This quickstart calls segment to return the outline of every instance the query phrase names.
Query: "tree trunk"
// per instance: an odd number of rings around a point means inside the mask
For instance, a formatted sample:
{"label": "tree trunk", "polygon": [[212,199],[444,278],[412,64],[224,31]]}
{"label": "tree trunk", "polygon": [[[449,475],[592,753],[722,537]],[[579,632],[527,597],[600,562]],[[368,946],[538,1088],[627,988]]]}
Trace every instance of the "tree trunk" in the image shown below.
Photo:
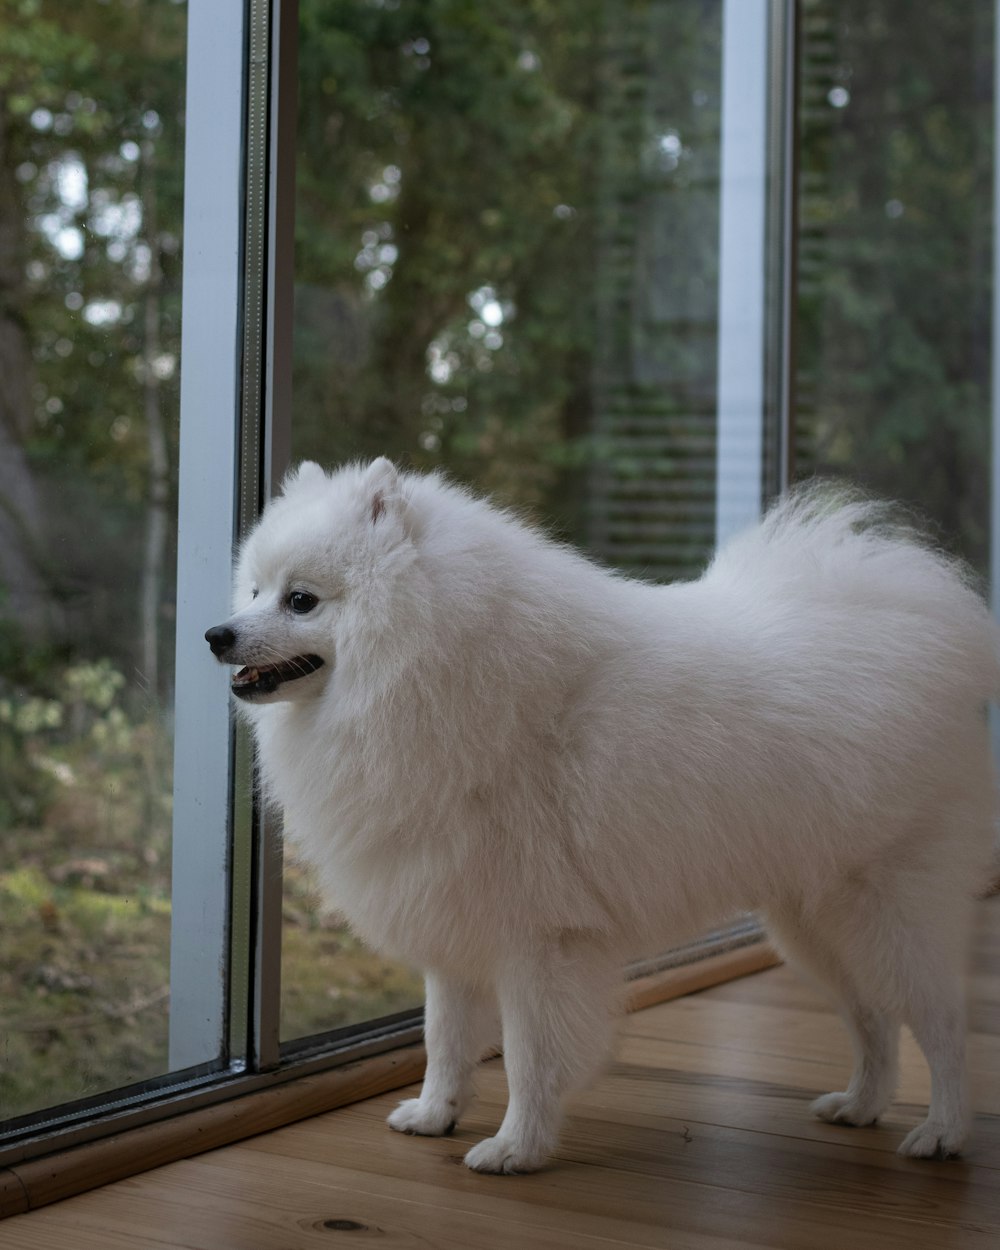
{"label": "tree trunk", "polygon": [[50,639],[57,622],[56,608],[45,579],[43,508],[22,441],[30,426],[32,410],[31,389],[33,363],[24,321],[25,279],[24,211],[13,174],[14,157],[10,149],[6,100],[0,95],[0,617],[14,621],[34,643]]}
{"label": "tree trunk", "polygon": [[159,668],[161,601],[164,561],[168,536],[169,458],[158,369],[161,352],[160,324],[162,275],[158,228],[155,177],[155,141],[149,137],[142,144],[142,193],[144,232],[150,251],[150,271],[144,299],[143,395],[148,454],[148,485],[145,547],[141,582],[142,672],[150,697],[157,698],[160,692]]}

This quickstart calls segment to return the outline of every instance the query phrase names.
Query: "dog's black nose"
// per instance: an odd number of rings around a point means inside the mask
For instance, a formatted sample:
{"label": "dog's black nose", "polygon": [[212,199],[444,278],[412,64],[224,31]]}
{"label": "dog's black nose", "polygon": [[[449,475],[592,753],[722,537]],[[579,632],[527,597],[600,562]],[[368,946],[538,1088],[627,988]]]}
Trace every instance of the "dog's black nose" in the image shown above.
{"label": "dog's black nose", "polygon": [[235,643],[235,632],[225,624],[208,629],[204,635],[209,644],[212,652],[216,657],[220,657]]}

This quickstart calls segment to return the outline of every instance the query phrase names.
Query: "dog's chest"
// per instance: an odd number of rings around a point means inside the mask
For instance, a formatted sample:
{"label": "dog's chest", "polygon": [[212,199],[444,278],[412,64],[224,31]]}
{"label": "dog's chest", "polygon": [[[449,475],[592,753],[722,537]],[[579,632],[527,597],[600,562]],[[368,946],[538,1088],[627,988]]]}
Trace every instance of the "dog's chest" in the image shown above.
{"label": "dog's chest", "polygon": [[425,854],[415,854],[387,838],[381,851],[350,855],[330,842],[324,846],[311,836],[303,841],[300,852],[317,874],[327,906],[344,916],[355,933],[370,946],[419,966],[445,967],[493,958],[483,925],[470,921],[481,912],[465,895],[461,875],[449,870],[447,863],[435,863]]}

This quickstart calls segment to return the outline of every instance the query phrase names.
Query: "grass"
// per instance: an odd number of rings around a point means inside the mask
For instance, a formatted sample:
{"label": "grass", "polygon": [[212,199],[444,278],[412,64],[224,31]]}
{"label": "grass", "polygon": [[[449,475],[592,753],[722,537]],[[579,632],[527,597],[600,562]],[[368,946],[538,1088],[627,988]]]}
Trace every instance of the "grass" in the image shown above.
{"label": "grass", "polygon": [[[126,716],[116,686],[109,701],[106,690],[89,703],[82,697],[56,715],[0,719],[0,829],[0,1121],[159,1075],[167,1070],[170,918],[170,744],[158,721]],[[422,1001],[417,975],[364,948],[337,919],[326,914],[306,871],[289,864],[284,889],[281,1028],[283,1041],[400,1010]]]}
{"label": "grass", "polygon": [[286,863],[283,917],[281,1038],[287,1040],[401,1011],[423,1003],[422,981],[417,973],[366,948],[337,917],[326,913],[309,875],[301,866]]}
{"label": "grass", "polygon": [[38,824],[22,821],[4,830],[0,863],[0,1118],[7,1118],[159,1074],[166,1063],[170,913],[166,831],[161,822],[149,837],[137,837],[139,826],[128,818],[138,805],[135,795],[119,786],[113,793],[94,760],[87,769],[78,767],[41,812]]}

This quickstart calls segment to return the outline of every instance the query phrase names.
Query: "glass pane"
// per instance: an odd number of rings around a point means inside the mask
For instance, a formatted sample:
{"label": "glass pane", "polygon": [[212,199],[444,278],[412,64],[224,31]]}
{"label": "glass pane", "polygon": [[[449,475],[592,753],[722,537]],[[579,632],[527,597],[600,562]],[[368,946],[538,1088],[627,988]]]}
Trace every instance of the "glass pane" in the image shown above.
{"label": "glass pane", "polygon": [[798,471],[842,474],[916,507],[940,528],[940,536],[985,572],[989,521],[989,449],[992,226],[993,58],[993,2],[936,0],[921,6],[919,22],[907,0],[805,0],[802,55],[802,239],[798,379]]}
{"label": "glass pane", "polygon": [[[332,5],[302,0],[297,195],[293,456],[331,464],[383,454],[417,469],[441,468],[538,518],[552,532],[631,570],[662,579],[695,574],[713,543],[718,204],[720,0],[584,1],[569,8],[537,0],[457,0],[435,7],[404,0]],[[390,1011],[419,1000],[420,986],[413,974],[363,950],[323,908],[311,879],[286,858],[282,1035],[287,1038]]]}
{"label": "glass pane", "polygon": [[0,1120],[163,1073],[167,1064],[171,754],[183,117],[186,12],[182,2],[152,0],[112,5],[0,0],[0,346],[0,915]]}

